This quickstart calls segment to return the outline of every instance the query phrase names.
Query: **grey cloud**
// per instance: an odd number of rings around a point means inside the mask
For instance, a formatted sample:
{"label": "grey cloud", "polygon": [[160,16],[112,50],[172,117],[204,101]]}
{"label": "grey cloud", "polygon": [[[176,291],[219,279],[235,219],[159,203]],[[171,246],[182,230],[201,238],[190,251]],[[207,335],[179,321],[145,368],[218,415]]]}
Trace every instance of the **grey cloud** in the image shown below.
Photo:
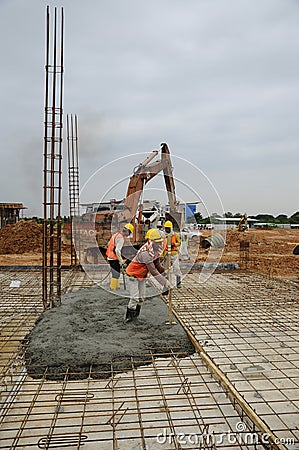
{"label": "grey cloud", "polygon": [[[228,209],[242,210],[244,203],[261,211],[271,207],[274,213],[296,210],[296,198],[287,191],[298,191],[298,180],[290,175],[299,162],[298,144],[299,62],[297,57],[299,50],[299,4],[291,0],[217,0],[211,1],[201,0],[127,1],[65,0],[60,3],[65,7],[65,74],[64,111],[79,114],[80,171],[82,184],[97,166],[128,153],[153,150],[163,141],[167,141],[173,154],[182,155],[204,169],[221,187]],[[3,200],[23,195],[22,182],[28,187],[25,196],[29,206],[36,209],[40,206],[37,193],[38,183],[32,189],[28,177],[12,186],[10,173],[24,154],[28,155],[24,167],[38,171],[39,164],[30,152],[30,142],[35,149],[35,158],[42,157],[44,82],[44,24],[46,4],[56,5],[55,0],[0,2],[0,49],[2,57],[1,84],[4,88],[1,111],[2,159],[9,153],[9,162],[4,162],[5,173],[0,182]],[[254,177],[253,201],[241,180]],[[275,181],[272,191],[275,203],[263,187],[270,185],[282,169],[280,184]],[[67,184],[64,191],[67,198]]]}

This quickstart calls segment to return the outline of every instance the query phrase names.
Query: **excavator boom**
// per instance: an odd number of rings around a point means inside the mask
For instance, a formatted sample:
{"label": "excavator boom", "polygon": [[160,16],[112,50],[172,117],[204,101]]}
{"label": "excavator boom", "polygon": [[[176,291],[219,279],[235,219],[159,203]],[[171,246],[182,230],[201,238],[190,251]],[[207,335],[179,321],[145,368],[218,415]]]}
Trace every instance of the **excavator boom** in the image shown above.
{"label": "excavator boom", "polygon": [[145,185],[154,177],[159,173],[163,171],[164,178],[170,207],[170,215],[174,214],[176,217],[178,214],[177,205],[173,175],[173,171],[169,149],[166,143],[162,143],[161,146],[161,159],[155,162],[151,162],[158,154],[157,150],[153,151],[151,155],[143,162],[136,167],[133,174],[130,179],[124,204],[125,210],[118,213],[118,223],[134,221],[137,213],[141,196]]}

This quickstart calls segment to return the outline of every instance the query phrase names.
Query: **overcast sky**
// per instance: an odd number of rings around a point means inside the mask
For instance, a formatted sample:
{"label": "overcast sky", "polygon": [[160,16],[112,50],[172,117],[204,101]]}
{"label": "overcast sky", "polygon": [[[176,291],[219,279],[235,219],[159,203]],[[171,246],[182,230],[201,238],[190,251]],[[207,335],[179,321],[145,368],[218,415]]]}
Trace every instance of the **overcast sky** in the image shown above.
{"label": "overcast sky", "polygon": [[[27,215],[42,215],[43,118],[45,75],[45,5],[64,7],[65,19],[65,48],[64,113],[77,113],[79,122],[80,178],[82,187],[99,168],[100,178],[82,193],[82,201],[98,201],[114,182],[131,174],[133,161],[139,162],[162,142],[167,142],[174,157],[175,176],[182,181],[177,184],[178,195],[185,201],[194,201],[197,193],[210,212],[218,212],[222,201],[224,211],[291,215],[298,210],[299,118],[299,2],[294,0],[67,0],[58,2],[35,0],[0,0],[1,98],[0,122],[1,138],[1,175],[0,182],[1,202],[23,202],[28,208]],[[64,175],[63,188],[64,213],[68,212],[67,179]],[[205,186],[207,176],[216,190],[212,195]],[[124,197],[127,181],[114,194]],[[104,165],[120,157],[120,162],[114,163],[103,170]],[[182,193],[181,186],[189,185],[190,196],[186,190]],[[125,157],[138,152],[145,155]],[[155,178],[150,185],[155,189]],[[190,168],[192,162],[198,169]],[[187,160],[184,165],[179,158]]]}

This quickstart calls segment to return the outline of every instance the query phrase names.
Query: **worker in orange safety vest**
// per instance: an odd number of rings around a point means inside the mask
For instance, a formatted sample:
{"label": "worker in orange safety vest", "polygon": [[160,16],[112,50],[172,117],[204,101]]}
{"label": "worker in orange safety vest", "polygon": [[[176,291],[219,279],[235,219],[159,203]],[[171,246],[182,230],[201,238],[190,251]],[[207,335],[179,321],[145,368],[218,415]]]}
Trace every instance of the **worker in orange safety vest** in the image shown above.
{"label": "worker in orange safety vest", "polygon": [[145,299],[146,293],[146,278],[149,273],[154,277],[163,288],[162,292],[167,293],[169,286],[164,267],[160,263],[160,257],[163,251],[164,246],[163,239],[157,229],[150,229],[146,235],[147,241],[139,250],[133,260],[126,268],[126,273],[128,276],[128,284],[130,295],[130,300],[127,307],[125,318],[125,322],[129,322],[138,317],[140,313],[141,306]]}
{"label": "worker in orange safety vest", "polygon": [[115,290],[120,289],[120,282],[119,282],[121,267],[125,262],[121,254],[122,249],[124,244],[124,239],[131,237],[134,231],[134,226],[130,223],[126,224],[121,232],[114,233],[111,237],[109,241],[108,246],[106,253],[107,259],[110,265],[111,269],[111,275],[112,275],[110,283],[110,289]]}

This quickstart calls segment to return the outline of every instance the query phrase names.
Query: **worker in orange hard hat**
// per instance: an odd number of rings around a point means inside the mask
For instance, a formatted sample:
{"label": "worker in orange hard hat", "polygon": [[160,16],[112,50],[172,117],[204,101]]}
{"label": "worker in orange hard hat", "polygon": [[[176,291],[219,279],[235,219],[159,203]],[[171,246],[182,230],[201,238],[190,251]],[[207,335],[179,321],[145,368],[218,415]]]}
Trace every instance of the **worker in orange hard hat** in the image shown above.
{"label": "worker in orange hard hat", "polygon": [[111,237],[109,241],[108,246],[106,253],[107,259],[110,265],[111,269],[111,274],[110,289],[115,290],[120,289],[120,284],[119,279],[120,277],[121,265],[124,265],[125,261],[122,256],[121,252],[123,247],[125,238],[128,238],[132,236],[134,231],[134,227],[131,223],[127,223],[123,228],[121,232],[114,233]]}
{"label": "worker in orange hard hat", "polygon": [[169,285],[167,278],[165,276],[165,270],[160,263],[160,257],[163,251],[164,246],[163,239],[157,229],[150,229],[147,233],[147,242],[141,247],[132,261],[126,268],[126,272],[128,276],[128,283],[130,294],[130,300],[126,311],[125,322],[129,322],[139,316],[142,303],[144,302],[146,294],[146,278],[149,273],[156,279],[163,288],[163,292],[167,292]]}
{"label": "worker in orange hard hat", "polygon": [[164,223],[164,228],[166,239],[166,245],[164,251],[164,255],[170,252],[171,262],[171,266],[173,273],[176,277],[176,287],[181,289],[181,282],[182,274],[180,269],[179,260],[179,248],[181,245],[181,239],[179,233],[173,231],[173,223],[169,220]]}

